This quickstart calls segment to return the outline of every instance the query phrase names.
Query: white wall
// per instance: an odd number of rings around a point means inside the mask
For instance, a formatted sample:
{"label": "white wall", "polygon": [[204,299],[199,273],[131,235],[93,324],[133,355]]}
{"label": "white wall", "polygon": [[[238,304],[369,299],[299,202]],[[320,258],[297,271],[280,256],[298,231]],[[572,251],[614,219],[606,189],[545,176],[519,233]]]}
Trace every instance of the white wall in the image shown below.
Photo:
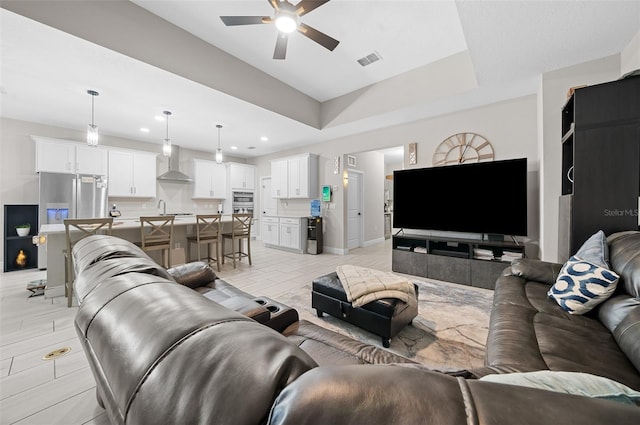
{"label": "white wall", "polygon": [[[303,146],[273,155],[264,156],[256,159],[259,176],[270,175],[270,159],[306,152],[319,154],[319,185],[336,185],[339,191],[333,193],[333,209],[322,209],[325,220],[325,250],[329,252],[342,253],[346,251],[345,233],[344,228],[346,209],[342,174],[333,174],[334,156],[341,156],[341,172],[344,168],[347,154],[372,151],[400,145],[405,147],[405,167],[408,167],[408,143],[417,143],[418,161],[415,168],[431,166],[432,153],[440,142],[451,135],[460,132],[477,132],[492,142],[497,160],[524,157],[529,159],[529,243],[535,245],[538,239],[538,176],[539,162],[537,144],[537,118],[536,96],[532,95],[410,123],[337,139],[320,144]],[[308,215],[309,201],[288,200],[286,207],[281,207],[280,213],[295,211]],[[383,184],[373,194],[373,209],[379,211],[382,220],[383,198]],[[382,221],[376,231],[375,224],[368,229],[373,233],[367,234],[367,240],[377,240],[384,237],[384,229]],[[385,171],[382,164],[377,180],[382,181]],[[365,199],[371,195],[366,191]]]}
{"label": "white wall", "polygon": [[640,30],[633,38],[627,46],[621,53],[621,74],[623,75],[632,71],[636,70],[640,70]]}

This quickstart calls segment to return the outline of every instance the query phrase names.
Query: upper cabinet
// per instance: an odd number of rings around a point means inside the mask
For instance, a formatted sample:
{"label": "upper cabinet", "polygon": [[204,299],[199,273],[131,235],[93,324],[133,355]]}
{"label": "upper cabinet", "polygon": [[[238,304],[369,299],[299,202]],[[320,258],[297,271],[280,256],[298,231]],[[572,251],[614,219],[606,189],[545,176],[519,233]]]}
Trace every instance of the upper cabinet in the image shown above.
{"label": "upper cabinet", "polygon": [[60,140],[37,137],[32,137],[36,144],[36,172],[49,172],[75,174],[77,173],[86,174],[107,175],[108,171],[108,152],[106,148],[100,147],[91,147],[77,143]]}
{"label": "upper cabinet", "polygon": [[287,159],[278,159],[271,161],[271,193],[273,198],[288,198],[288,163]]}
{"label": "upper cabinet", "polygon": [[231,162],[227,163],[228,171],[228,177],[231,190],[247,190],[254,191],[256,186],[256,167],[252,165]]}
{"label": "upper cabinet", "polygon": [[217,163],[213,161],[193,159],[194,169],[194,181],[192,199],[225,199],[227,195],[227,182],[225,165]]}
{"label": "upper cabinet", "polygon": [[308,153],[279,159],[271,161],[272,193],[274,198],[313,198],[318,196],[318,155]]}
{"label": "upper cabinet", "polygon": [[156,196],[156,154],[148,152],[124,150],[109,150],[108,156],[109,158],[109,197],[139,197],[150,198]]}

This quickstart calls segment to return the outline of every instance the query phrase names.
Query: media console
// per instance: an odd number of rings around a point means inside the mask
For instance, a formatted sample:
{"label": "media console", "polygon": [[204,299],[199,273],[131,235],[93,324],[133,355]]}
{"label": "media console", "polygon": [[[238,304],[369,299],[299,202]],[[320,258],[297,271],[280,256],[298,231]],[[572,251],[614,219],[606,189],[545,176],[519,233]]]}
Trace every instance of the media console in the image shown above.
{"label": "media console", "polygon": [[513,259],[524,257],[524,246],[514,242],[472,239],[464,239],[430,236],[404,234],[393,236],[392,245],[392,271],[407,274],[489,289],[494,289],[496,280]]}

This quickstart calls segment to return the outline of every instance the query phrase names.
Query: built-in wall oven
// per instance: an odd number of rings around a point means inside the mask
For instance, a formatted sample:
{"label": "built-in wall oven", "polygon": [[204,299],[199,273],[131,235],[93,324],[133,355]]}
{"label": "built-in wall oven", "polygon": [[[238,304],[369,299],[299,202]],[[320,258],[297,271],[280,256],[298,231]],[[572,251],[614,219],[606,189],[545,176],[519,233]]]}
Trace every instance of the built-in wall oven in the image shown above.
{"label": "built-in wall oven", "polygon": [[232,209],[234,213],[244,213],[244,212],[253,214],[254,210],[254,192],[242,191],[232,191]]}

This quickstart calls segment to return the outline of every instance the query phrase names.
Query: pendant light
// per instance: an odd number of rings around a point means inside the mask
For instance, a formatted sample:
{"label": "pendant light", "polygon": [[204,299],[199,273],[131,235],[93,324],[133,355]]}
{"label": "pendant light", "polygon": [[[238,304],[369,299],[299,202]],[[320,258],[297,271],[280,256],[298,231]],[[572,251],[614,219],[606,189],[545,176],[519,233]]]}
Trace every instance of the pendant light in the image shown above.
{"label": "pendant light", "polygon": [[171,157],[171,150],[172,152],[171,144],[171,140],[169,137],[169,128],[168,130],[169,124],[169,117],[172,113],[169,111],[163,111],[163,114],[167,117],[165,118],[166,124],[166,136],[163,143],[163,155],[166,157]]}
{"label": "pendant light", "polygon": [[216,126],[218,130],[218,146],[216,150],[215,157],[215,159],[216,163],[220,164],[224,161],[223,160],[222,150],[220,146],[220,130],[222,127],[222,125],[218,124]]}
{"label": "pendant light", "polygon": [[97,146],[99,137],[98,132],[98,128],[94,122],[94,103],[95,97],[99,95],[98,91],[91,90],[87,90],[87,92],[91,97],[92,101],[91,102],[91,122],[88,126],[87,135],[87,144],[90,146]]}

